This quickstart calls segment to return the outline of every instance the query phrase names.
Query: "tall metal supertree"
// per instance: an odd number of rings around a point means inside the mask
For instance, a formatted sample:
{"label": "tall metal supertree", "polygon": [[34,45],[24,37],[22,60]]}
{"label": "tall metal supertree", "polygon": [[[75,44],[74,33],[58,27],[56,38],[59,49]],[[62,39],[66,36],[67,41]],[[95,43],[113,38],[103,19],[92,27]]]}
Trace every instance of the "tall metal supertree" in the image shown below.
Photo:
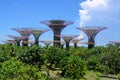
{"label": "tall metal supertree", "polygon": [[19,36],[9,35],[7,36],[13,38],[16,42],[17,46],[20,46],[20,43],[23,38],[24,37]]}
{"label": "tall metal supertree", "polygon": [[20,34],[23,38],[22,45],[24,46],[28,46],[28,40],[31,33],[31,28],[12,28],[12,30],[14,30],[18,32],[19,34],[20,32]]}
{"label": "tall metal supertree", "polygon": [[[53,31],[54,35],[54,44],[53,42],[54,47],[60,47],[61,43],[60,42],[60,37],[56,37],[55,35],[61,35],[61,31],[67,26],[72,24],[75,23],[71,21],[59,20],[50,20],[48,21],[41,21],[41,23],[46,25],[50,27]],[[57,41],[59,42],[56,42]]]}
{"label": "tall metal supertree", "polygon": [[35,41],[29,41],[27,42],[31,45],[29,46],[33,46],[35,43]]}
{"label": "tall metal supertree", "polygon": [[48,31],[48,29],[32,29],[32,34],[34,35],[35,39],[35,43],[38,47],[39,43],[39,37],[44,33]]}
{"label": "tall metal supertree", "polygon": [[106,27],[78,27],[77,29],[81,30],[87,35],[88,39],[88,43],[94,43],[92,44],[88,44],[88,48],[90,49],[94,47],[95,40],[95,36],[102,30],[106,29]]}
{"label": "tall metal supertree", "polygon": [[61,44],[61,49],[63,49],[65,44],[65,41],[62,41]]}
{"label": "tall metal supertree", "polygon": [[65,35],[59,36],[61,35],[57,35],[55,36],[63,38],[66,44],[66,50],[69,50],[69,44],[72,39],[78,36],[79,35]]}
{"label": "tall metal supertree", "polygon": [[52,42],[53,44],[53,41],[39,41],[45,44],[46,46],[47,49]]}
{"label": "tall metal supertree", "polygon": [[16,41],[14,40],[7,40],[6,43],[10,45],[15,45],[16,43]]}
{"label": "tall metal supertree", "polygon": [[118,47],[120,47],[120,41],[109,41],[110,43]]}
{"label": "tall metal supertree", "polygon": [[77,44],[82,40],[83,40],[83,38],[79,39],[80,38],[76,38],[71,41],[74,43],[74,47],[77,48]]}

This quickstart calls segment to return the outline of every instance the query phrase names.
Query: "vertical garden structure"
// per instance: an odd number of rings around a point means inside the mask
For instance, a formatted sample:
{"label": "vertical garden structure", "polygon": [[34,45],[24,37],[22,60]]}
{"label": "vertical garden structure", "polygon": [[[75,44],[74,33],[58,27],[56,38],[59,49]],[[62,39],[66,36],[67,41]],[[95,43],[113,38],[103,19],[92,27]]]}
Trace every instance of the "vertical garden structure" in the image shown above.
{"label": "vertical garden structure", "polygon": [[[61,31],[64,30],[62,29],[69,25],[75,23],[71,21],[59,20],[50,20],[48,21],[41,21],[41,23],[46,25],[50,27],[53,31],[54,37],[54,44],[53,42],[54,47],[60,47],[61,43],[60,42],[60,37],[54,36],[57,35],[61,35]],[[59,42],[56,42],[57,41]]]}
{"label": "vertical garden structure", "polygon": [[32,29],[32,34],[34,35],[35,39],[35,43],[38,47],[39,43],[39,37],[44,33],[48,31],[47,29]]}
{"label": "vertical garden structure", "polygon": [[5,42],[11,45],[15,45],[16,43],[16,41],[14,40],[8,40]]}
{"label": "vertical garden structure", "polygon": [[76,38],[71,41],[74,43],[74,47],[77,48],[77,44],[82,40],[83,40],[83,38],[79,39]]}
{"label": "vertical garden structure", "polygon": [[29,43],[31,47],[32,46],[35,44],[35,41],[28,41],[28,45]]}
{"label": "vertical garden structure", "polygon": [[49,46],[49,45],[54,41],[39,41],[45,44],[47,49]]}
{"label": "vertical garden structure", "polygon": [[13,38],[16,42],[17,46],[20,46],[20,43],[23,38],[20,36],[9,35],[7,36]]}
{"label": "vertical garden structure", "polygon": [[79,27],[76,29],[80,29],[81,30],[87,35],[88,39],[88,48],[90,49],[94,47],[95,41],[95,36],[102,30],[106,29],[106,27]]}
{"label": "vertical garden structure", "polygon": [[19,34],[20,32],[20,34],[23,38],[22,45],[24,46],[28,46],[28,40],[31,33],[31,28],[12,28],[12,30],[14,30],[18,32]]}
{"label": "vertical garden structure", "polygon": [[61,35],[57,35],[55,36],[63,38],[66,44],[66,50],[69,50],[69,44],[72,39],[78,36],[79,35],[65,35],[59,36]]}
{"label": "vertical garden structure", "polygon": [[61,44],[61,49],[63,49],[65,44],[65,41],[62,41]]}

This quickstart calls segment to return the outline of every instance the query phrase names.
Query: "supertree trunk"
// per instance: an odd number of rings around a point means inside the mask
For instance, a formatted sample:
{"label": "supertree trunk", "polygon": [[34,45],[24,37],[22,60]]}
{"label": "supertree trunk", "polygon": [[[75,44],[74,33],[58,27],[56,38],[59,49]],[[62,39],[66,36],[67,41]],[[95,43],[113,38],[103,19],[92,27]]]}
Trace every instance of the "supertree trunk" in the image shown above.
{"label": "supertree trunk", "polygon": [[22,45],[24,46],[28,46],[28,38],[24,39],[23,40]]}
{"label": "supertree trunk", "polygon": [[92,49],[94,47],[94,43],[95,43],[94,39],[89,39],[88,42],[88,49]]}

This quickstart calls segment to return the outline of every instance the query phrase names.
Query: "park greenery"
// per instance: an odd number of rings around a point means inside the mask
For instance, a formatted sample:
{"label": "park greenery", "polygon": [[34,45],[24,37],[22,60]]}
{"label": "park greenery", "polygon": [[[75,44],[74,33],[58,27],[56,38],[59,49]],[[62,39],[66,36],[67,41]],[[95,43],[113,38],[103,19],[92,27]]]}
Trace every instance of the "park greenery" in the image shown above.
{"label": "park greenery", "polygon": [[35,46],[36,45],[26,47],[24,46],[17,46],[13,45],[3,44],[4,45],[0,45],[0,80],[101,80],[101,76],[106,75],[111,75],[120,80],[120,48],[116,46],[112,45],[102,46],[93,47],[92,49],[89,49],[85,47],[77,47],[79,48],[70,47],[69,51],[66,51],[66,49],[57,48],[50,46],[52,47],[45,48],[47,47]]}

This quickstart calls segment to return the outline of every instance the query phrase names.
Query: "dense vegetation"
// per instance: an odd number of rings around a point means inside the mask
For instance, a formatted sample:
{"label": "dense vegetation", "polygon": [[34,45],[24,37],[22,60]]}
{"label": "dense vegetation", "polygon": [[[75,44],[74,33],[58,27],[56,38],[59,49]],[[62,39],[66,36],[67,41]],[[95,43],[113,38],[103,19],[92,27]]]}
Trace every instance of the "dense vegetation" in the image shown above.
{"label": "dense vegetation", "polygon": [[35,46],[24,47],[20,46],[2,45],[0,45],[0,80],[76,80],[100,80],[100,76],[103,75],[113,74],[118,75],[118,78],[120,78],[120,73],[119,75],[120,69],[120,48],[117,47],[112,45],[109,45],[105,47],[101,46],[92,48],[93,49],[88,49],[85,47],[80,47],[76,49],[77,48],[70,47],[70,50],[68,51],[65,50],[67,49],[63,49],[51,47],[48,48]]}

